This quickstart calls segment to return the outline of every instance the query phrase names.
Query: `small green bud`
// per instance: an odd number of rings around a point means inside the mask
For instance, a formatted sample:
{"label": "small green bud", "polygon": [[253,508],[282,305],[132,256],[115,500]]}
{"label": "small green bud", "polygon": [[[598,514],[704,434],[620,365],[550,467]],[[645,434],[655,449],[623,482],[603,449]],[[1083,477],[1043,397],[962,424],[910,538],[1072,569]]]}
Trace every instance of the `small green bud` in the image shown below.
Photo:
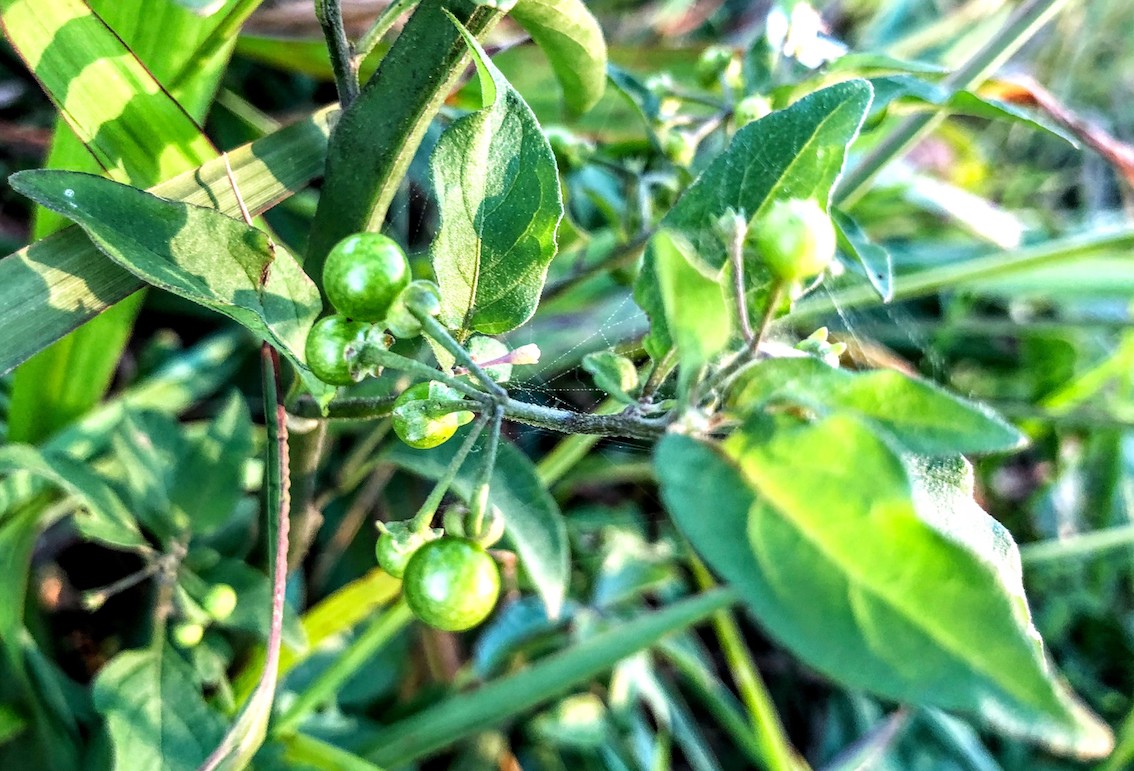
{"label": "small green bud", "polygon": [[503,537],[505,530],[505,522],[498,510],[493,507],[489,506],[478,529],[471,512],[461,506],[454,506],[447,510],[443,516],[443,525],[447,535],[466,538],[475,541],[486,549],[497,543]]}
{"label": "small green bud", "polygon": [[706,88],[713,87],[719,83],[721,76],[725,74],[735,57],[735,52],[731,49],[723,46],[713,45],[705,49],[698,59],[695,69],[696,76],[699,84]]}
{"label": "small green bud", "polygon": [[187,649],[195,647],[202,641],[205,629],[202,624],[191,622],[179,622],[173,626],[171,632],[174,643],[179,647]]}
{"label": "small green bud", "polygon": [[217,584],[210,588],[203,600],[202,605],[205,612],[213,619],[217,621],[223,621],[229,618],[235,610],[238,600],[237,594],[233,587],[227,584]]}
{"label": "small green bud", "polygon": [[776,200],[765,212],[754,219],[750,235],[763,262],[776,277],[788,283],[806,280],[823,272],[833,261],[836,248],[836,237],[833,222],[825,210],[813,199]]}
{"label": "small green bud", "polygon": [[691,165],[695,159],[698,143],[694,137],[685,131],[677,130],[668,130],[661,135],[662,147],[664,153],[668,159],[678,166],[687,167]]}
{"label": "small green bud", "polygon": [[764,117],[772,112],[772,105],[769,99],[764,96],[755,94],[746,97],[736,104],[734,111],[734,119],[736,127],[739,128]]}

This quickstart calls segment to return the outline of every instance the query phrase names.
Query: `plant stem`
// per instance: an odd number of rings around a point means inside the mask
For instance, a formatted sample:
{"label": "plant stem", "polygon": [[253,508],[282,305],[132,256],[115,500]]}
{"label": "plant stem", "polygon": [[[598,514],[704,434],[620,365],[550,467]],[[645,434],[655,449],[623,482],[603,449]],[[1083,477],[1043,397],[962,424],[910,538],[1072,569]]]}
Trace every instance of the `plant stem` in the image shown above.
{"label": "plant stem", "polygon": [[443,347],[484,386],[485,390],[498,402],[507,399],[507,392],[489,376],[462,346],[436,318],[415,308],[411,308],[411,313],[418,319],[424,332]]}
{"label": "plant stem", "polygon": [[393,26],[401,15],[417,4],[421,0],[398,0],[387,5],[370,28],[360,37],[354,47],[353,59],[352,63],[356,73],[363,62],[385,35]]}
{"label": "plant stem", "polygon": [[748,312],[743,259],[744,255],[744,243],[747,233],[747,223],[743,216],[736,212],[732,212],[731,235],[728,245],[728,255],[733,274],[733,288],[734,300],[743,338],[747,346],[753,349],[758,346],[756,335],[751,326]]}
{"label": "plant stem", "polygon": [[[946,93],[951,94],[979,85],[1001,66],[1066,4],[1069,0],[1029,0],[1016,11],[1001,30],[968,60],[942,82],[942,88]],[[853,169],[842,179],[835,192],[835,201],[847,209],[853,205],[887,164],[907,151],[944,119],[945,114],[942,110],[910,115],[887,136]]]}
{"label": "plant stem", "polygon": [[280,736],[292,733],[298,725],[310,712],[335,694],[347,679],[362,667],[388,642],[412,620],[413,616],[404,601],[399,601],[386,611],[377,615],[367,628],[343,651],[337,655],[332,664],[304,691],[300,694],[273,728],[273,735]]}
{"label": "plant stem", "polygon": [[340,0],[315,0],[315,14],[322,28],[327,45],[340,104],[344,110],[350,107],[359,94],[359,88],[357,72],[353,64],[352,50],[346,35],[342,17]]}
{"label": "plant stem", "polygon": [[1115,551],[1134,549],[1134,525],[1124,525],[1076,535],[1020,545],[1020,555],[1022,563],[1028,568],[1043,565],[1056,565],[1081,561],[1102,557]]}
{"label": "plant stem", "polygon": [[649,440],[656,439],[664,434],[670,422],[669,417],[647,418],[627,412],[608,414],[582,413],[526,403],[508,398],[504,405],[505,416],[514,421],[565,433],[616,436]]}
{"label": "plant stem", "polygon": [[501,429],[504,412],[502,405],[496,405],[491,414],[491,423],[483,462],[479,474],[477,482],[470,499],[470,510],[472,521],[471,533],[477,538],[482,532],[488,503],[492,477],[498,452]]}
{"label": "plant stem", "polygon": [[411,524],[412,530],[423,531],[431,526],[433,519],[440,504],[453,482],[489,420],[488,414],[482,414],[475,423],[446,470],[444,475],[437,481],[430,494],[414,516]]}
{"label": "plant stem", "polygon": [[[753,728],[763,749],[764,762],[771,771],[794,771],[807,766],[790,744],[773,702],[744,642],[739,628],[731,611],[723,609],[713,614],[712,624],[742,699],[749,713]],[[703,563],[694,554],[690,561],[692,572],[697,583],[703,591],[709,591],[716,587],[716,583]]]}
{"label": "plant stem", "polygon": [[438,381],[479,402],[485,402],[492,397],[465,381],[446,374],[429,365],[376,346],[367,346],[360,351],[359,358],[365,366],[376,366],[394,369],[426,379]]}
{"label": "plant stem", "polygon": [[718,723],[732,738],[734,742],[754,768],[766,766],[763,746],[756,737],[742,709],[731,692],[718,680],[710,676],[699,663],[681,647],[664,640],[658,647],[659,653],[674,666],[716,719]]}

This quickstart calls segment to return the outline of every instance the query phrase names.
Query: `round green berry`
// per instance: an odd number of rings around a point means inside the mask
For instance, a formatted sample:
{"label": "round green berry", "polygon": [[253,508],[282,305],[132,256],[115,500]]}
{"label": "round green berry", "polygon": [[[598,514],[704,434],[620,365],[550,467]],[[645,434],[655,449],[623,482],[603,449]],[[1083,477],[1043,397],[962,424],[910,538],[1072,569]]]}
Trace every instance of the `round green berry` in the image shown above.
{"label": "round green berry", "polygon": [[331,385],[342,386],[349,385],[357,381],[355,358],[365,339],[368,325],[333,314],[318,321],[311,329],[306,340],[305,353],[308,367],[321,380]]}
{"label": "round green berry", "polygon": [[833,222],[825,210],[814,199],[790,199],[776,202],[754,220],[750,234],[760,257],[775,277],[786,282],[797,282],[811,278],[823,272],[835,258],[836,238]]}
{"label": "round green berry", "polygon": [[331,303],[341,314],[357,321],[378,322],[384,320],[393,300],[410,283],[411,273],[404,251],[394,240],[377,233],[360,233],[345,238],[333,247],[326,260],[323,271],[324,290]]}
{"label": "round green berry", "polygon": [[483,547],[473,541],[462,538],[442,537],[419,548],[410,559],[403,578],[403,594],[410,609],[424,623],[444,631],[462,631],[478,625],[490,614],[497,601],[500,590],[500,574],[495,562]]}

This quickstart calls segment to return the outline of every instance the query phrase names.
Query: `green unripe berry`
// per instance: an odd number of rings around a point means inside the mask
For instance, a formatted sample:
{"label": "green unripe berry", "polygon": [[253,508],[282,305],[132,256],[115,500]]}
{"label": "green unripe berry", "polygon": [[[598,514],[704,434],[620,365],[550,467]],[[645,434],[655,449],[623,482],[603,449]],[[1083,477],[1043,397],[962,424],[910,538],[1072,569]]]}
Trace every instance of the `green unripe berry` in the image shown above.
{"label": "green unripe berry", "polygon": [[179,622],[173,626],[171,632],[174,643],[178,646],[186,649],[195,647],[202,641],[205,629],[202,624],[191,622]]}
{"label": "green unripe berry", "polygon": [[403,579],[403,595],[411,611],[424,623],[444,631],[463,631],[481,623],[492,611],[500,593],[500,574],[495,562],[482,546],[468,539],[445,537],[426,544],[417,550],[408,563]]}
{"label": "green unripe berry", "polygon": [[836,247],[836,234],[831,218],[814,199],[778,200],[754,220],[750,233],[760,257],[775,277],[788,283],[806,280],[823,272],[834,259]]}
{"label": "green unripe berry", "polygon": [[203,600],[202,605],[205,612],[213,619],[217,621],[223,621],[229,618],[235,610],[238,600],[237,594],[233,587],[227,584],[217,584],[210,588]]}
{"label": "green unripe berry", "polygon": [[368,325],[333,314],[318,321],[311,329],[306,340],[305,355],[308,367],[321,380],[331,385],[342,386],[351,385],[360,378],[355,365],[356,355],[365,341]]}
{"label": "green unripe berry", "polygon": [[392,417],[393,427],[399,438],[408,445],[417,449],[428,449],[438,446],[451,438],[458,428],[474,419],[471,412],[461,410],[450,412],[436,413],[434,405],[440,401],[455,401],[462,398],[460,393],[440,382],[430,381],[417,384],[405,390],[395,401]]}
{"label": "green unripe berry", "polygon": [[754,94],[746,97],[736,104],[734,111],[734,119],[736,127],[739,128],[764,117],[772,112],[772,106],[770,100],[763,96]]}
{"label": "green unripe berry", "polygon": [[695,138],[687,132],[679,130],[671,130],[664,133],[661,138],[663,151],[668,159],[678,166],[689,167],[695,159],[698,144]]}
{"label": "green unripe berry", "polygon": [[721,77],[725,74],[734,58],[734,51],[726,47],[715,45],[705,49],[699,57],[695,67],[695,74],[700,85],[707,88],[717,85]]}
{"label": "green unripe berry", "polygon": [[425,280],[416,280],[407,285],[397,296],[391,305],[385,321],[386,328],[397,338],[412,338],[421,334],[422,328],[418,319],[409,309],[414,308],[430,316],[437,316],[440,312],[440,291],[435,283]]}
{"label": "green unripe berry", "polygon": [[328,255],[323,270],[324,291],[332,304],[341,314],[357,321],[378,322],[384,320],[393,300],[410,281],[411,272],[404,252],[396,242],[382,234],[365,232],[349,236],[334,246]]}

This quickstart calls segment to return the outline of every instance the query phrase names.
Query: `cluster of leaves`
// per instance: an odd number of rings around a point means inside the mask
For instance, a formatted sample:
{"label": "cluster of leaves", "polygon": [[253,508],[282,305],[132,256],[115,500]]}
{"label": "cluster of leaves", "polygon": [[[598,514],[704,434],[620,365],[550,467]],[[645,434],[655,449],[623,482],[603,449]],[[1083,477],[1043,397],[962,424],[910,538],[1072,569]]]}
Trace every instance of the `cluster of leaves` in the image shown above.
{"label": "cluster of leaves", "polygon": [[[354,78],[368,51],[344,47],[337,2],[316,2],[343,111],[332,123],[320,112],[220,157],[198,127],[253,1],[161,8],[181,25],[176,53],[162,54],[159,23],[131,1],[99,15],[75,0],[5,0],[0,7],[11,41],[61,111],[53,167],[12,176],[13,188],[68,222],[41,214],[39,242],[0,261],[3,296],[24,298],[4,316],[0,360],[7,369],[110,306],[114,308],[18,369],[0,461],[0,547],[14,570],[0,628],[13,697],[4,752],[36,754],[48,768],[363,768],[412,762],[468,739],[467,759],[514,753],[551,768],[573,756],[608,767],[664,766],[674,747],[691,767],[804,768],[741,632],[761,629],[800,682],[821,675],[833,726],[804,753],[844,768],[881,754],[900,766],[978,743],[972,725],[1070,757],[1101,758],[1113,749],[1112,730],[1073,694],[1044,647],[1025,596],[1021,556],[1010,532],[977,503],[975,471],[965,456],[1018,451],[1026,436],[989,409],[898,368],[842,365],[846,346],[812,330],[823,313],[941,292],[1130,244],[1131,232],[1088,234],[923,269],[869,239],[908,207],[946,214],[971,231],[975,216],[908,166],[868,195],[875,173],[899,165],[893,136],[922,136],[921,115],[961,114],[1063,135],[1040,118],[984,96],[945,67],[844,51],[809,27],[809,5],[776,11],[750,47],[705,51],[691,79],[643,78],[609,63],[599,24],[581,2],[422,0],[361,90]],[[473,641],[468,665],[444,673],[452,691],[408,705],[393,698],[406,671],[408,611],[396,580],[373,567],[374,534],[360,527],[381,495],[390,520],[410,519],[417,487],[387,484],[394,476],[436,483],[412,522],[425,533],[447,492],[503,526],[506,601]],[[376,378],[341,391],[310,372],[304,345],[327,305],[320,281],[328,252],[344,235],[383,227],[410,243],[393,204],[406,180],[429,182],[434,226],[414,270],[437,280],[437,313],[411,309],[426,338],[364,350]],[[89,612],[115,614],[137,586],[153,588],[133,638],[118,637],[81,687],[53,659],[28,597],[28,568],[46,531],[62,530],[132,561],[121,577],[82,595]],[[147,366],[132,386],[98,408],[140,304],[123,298],[144,284],[229,318],[239,327]],[[778,206],[805,200],[834,228],[839,261],[795,274],[776,261],[764,232]],[[446,384],[455,399],[430,398],[431,418],[479,411],[481,420],[429,450],[384,441],[394,395],[420,379]],[[529,60],[494,62],[477,41],[508,14],[530,33],[560,83],[573,128],[547,126],[558,109],[521,95]],[[598,410],[549,403],[508,357],[526,339],[544,349],[544,379],[583,369],[609,398]],[[264,344],[263,429],[255,428],[244,396],[227,395],[203,422],[174,417],[232,382],[249,334]],[[285,219],[252,220],[325,170],[322,192],[292,239]],[[1124,372],[1128,351],[1046,398],[1053,407],[1079,404]],[[666,518],[651,522],[648,498],[596,503],[586,487],[655,481]],[[624,315],[634,344],[618,349],[578,342],[578,328]],[[44,416],[57,392],[35,393],[32,378],[76,382],[71,412]],[[573,434],[533,463],[536,432],[503,433],[505,421]],[[616,464],[588,452],[603,435],[637,441]],[[584,135],[588,119],[636,127],[596,144]],[[442,107],[470,55],[477,74],[450,111]],[[998,54],[1016,47],[1035,24],[1008,23]],[[434,660],[454,651],[452,637],[423,635]],[[530,737],[513,744],[500,730],[523,717]],[[319,470],[328,430],[343,453]],[[296,377],[285,398],[276,352]],[[394,3],[376,31],[414,3]],[[691,628],[712,618],[711,637]],[[852,150],[865,154],[844,174]]]}

